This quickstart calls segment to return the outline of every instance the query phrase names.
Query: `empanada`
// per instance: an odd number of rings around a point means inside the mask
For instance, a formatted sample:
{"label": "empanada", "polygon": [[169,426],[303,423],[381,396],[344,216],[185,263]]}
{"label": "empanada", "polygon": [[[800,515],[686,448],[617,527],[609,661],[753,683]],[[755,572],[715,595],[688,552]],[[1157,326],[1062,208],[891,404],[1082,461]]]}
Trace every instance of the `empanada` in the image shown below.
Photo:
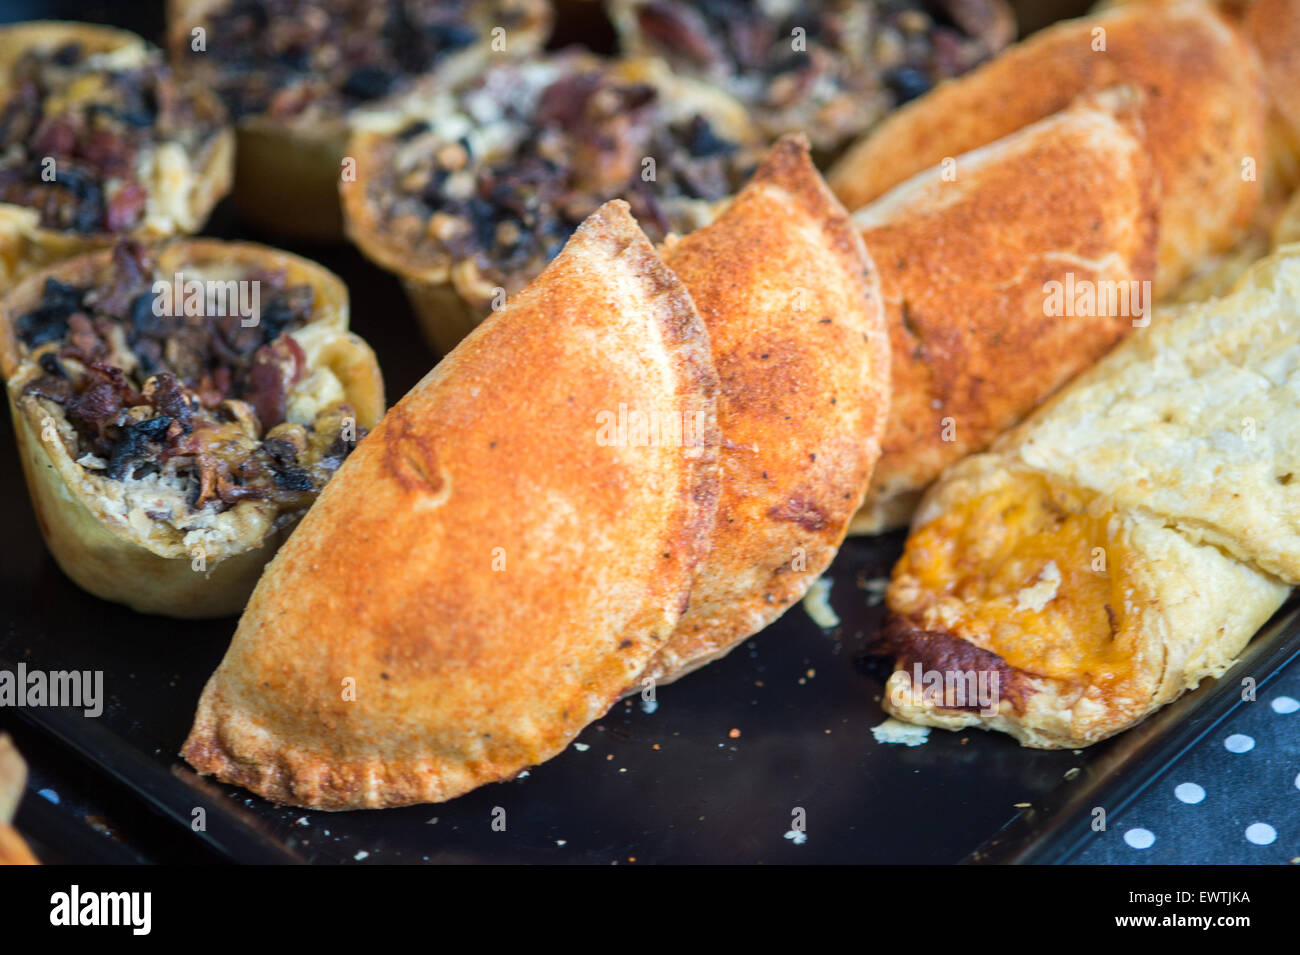
{"label": "empanada", "polygon": [[854,533],[873,533],[905,525],[923,489],[948,465],[988,444],[1074,375],[1090,365],[1149,316],[1156,248],[1158,183],[1137,120],[1134,90],[1124,87],[1095,96],[992,144],[921,174],[853,215],[880,273],[892,344],[892,399],[883,448],[864,507],[852,524]]}
{"label": "empanada", "polygon": [[538,274],[583,219],[607,199],[624,198],[652,241],[702,225],[742,184],[761,157],[761,139],[740,104],[721,91],[674,75],[662,62],[651,60],[608,61],[587,53],[572,51],[517,63],[499,63],[454,93],[436,83],[423,83],[407,95],[379,104],[356,117],[357,132],[346,149],[356,163],[356,180],[340,183],[348,235],[370,259],[401,278],[432,347],[448,352],[479,321]]}
{"label": "empanada", "polygon": [[833,558],[862,496],[877,456],[888,404],[889,346],[877,275],[854,227],[813,166],[801,136],[780,140],[753,178],[714,223],[666,246],[664,260],[687,286],[708,329],[721,386],[718,403],[721,449],[721,494],[709,554],[696,579],[689,608],[667,644],[652,661],[642,678],[671,679],[721,656],[741,640],[768,625],[800,599]]}
{"label": "empanada", "polygon": [[706,331],[682,283],[664,266],[621,202],[611,202],[592,215],[540,276],[489,318],[396,405],[340,471],[263,575],[225,657],[204,691],[183,755],[197,769],[279,802],[330,810],[447,800],[486,782],[503,780],[558,753],[630,685],[668,638],[686,605],[692,577],[709,539],[718,489],[715,378]]}
{"label": "empanada", "polygon": [[253,244],[188,239],[148,250],[132,242],[79,257],[22,281],[0,301],[0,358],[27,483],[47,546],[66,574],[89,592],[145,612],[180,617],[222,616],[240,612],[265,562],[345,457],[383,413],[382,378],[370,347],[348,331],[348,296],[341,280],[313,262]]}
{"label": "empanada", "polygon": [[351,117],[357,108],[408,88],[421,76],[446,89],[477,75],[490,64],[529,56],[546,43],[552,14],[547,0],[439,0],[435,3],[364,0],[168,0],[168,47],[175,69],[218,92],[238,125],[235,194],[243,218],[273,233],[317,240],[338,240],[343,232],[337,192]]}
{"label": "empanada", "polygon": [[[1300,457],[1300,247],[1292,244],[1254,266],[1227,297],[1157,312],[1155,319],[988,451],[957,463],[928,491],[887,594],[891,620],[879,647],[895,656],[897,668],[886,686],[885,706],[902,719],[952,729],[976,725],[1008,732],[1026,745],[1045,748],[1085,746],[1127,728],[1209,676],[1219,676],[1300,579]],[[977,707],[970,698],[938,694],[940,684],[970,686],[979,675],[999,677],[996,706]]]}
{"label": "empanada", "polygon": [[1067,107],[1079,94],[1129,84],[1143,91],[1141,115],[1146,142],[1161,181],[1159,208],[1160,229],[1155,292],[1160,297],[1173,290],[1204,257],[1231,248],[1251,223],[1261,202],[1261,184],[1271,176],[1267,131],[1270,106],[1257,53],[1207,2],[1140,4],[1054,25],[1005,50],[989,62],[892,114],[845,154],[827,178],[845,206],[854,211],[919,172],[987,144]]}
{"label": "empanada", "polygon": [[40,21],[0,27],[0,139],[6,147],[0,161],[0,289],[32,270],[129,236],[148,241],[198,231],[231,185],[234,137],[223,106],[209,90],[176,80],[168,71],[160,51],[128,31],[90,24]]}

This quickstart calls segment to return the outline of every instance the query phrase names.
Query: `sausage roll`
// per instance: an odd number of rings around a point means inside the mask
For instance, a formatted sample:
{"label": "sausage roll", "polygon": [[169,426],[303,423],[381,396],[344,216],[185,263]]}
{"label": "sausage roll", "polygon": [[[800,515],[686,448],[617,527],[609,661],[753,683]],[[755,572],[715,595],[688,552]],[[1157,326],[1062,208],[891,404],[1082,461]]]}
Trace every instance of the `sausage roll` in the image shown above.
{"label": "sausage roll", "polygon": [[714,223],[666,246],[664,260],[686,285],[707,326],[720,382],[718,417],[721,434],[721,494],[708,556],[697,576],[688,611],[642,677],[666,681],[715,659],[777,618],[802,597],[833,559],[862,496],[879,450],[889,396],[889,344],[876,272],[857,232],[812,165],[804,139],[791,136],[778,143],[753,178]]}
{"label": "sausage roll", "polygon": [[1136,120],[1137,104],[1129,88],[1089,98],[998,142],[920,175],[855,213],[854,220],[880,270],[892,347],[892,402],[882,450],[863,509],[852,523],[854,533],[874,533],[906,525],[923,489],[949,464],[984,447],[1148,318],[1157,236],[1158,183]]}
{"label": "sausage roll", "polygon": [[[1252,268],[1229,296],[1165,311],[986,453],[967,458],[945,473],[924,499],[887,594],[891,619],[880,646],[898,661],[884,697],[891,712],[906,720],[953,729],[975,725],[1008,732],[1027,746],[1049,748],[1086,746],[1133,725],[1207,676],[1221,675],[1300,579],[1300,396],[1300,246],[1288,246]],[[974,702],[963,689],[979,674],[997,677],[997,697]]]}
{"label": "sausage roll", "polygon": [[0,27],[0,139],[6,146],[0,158],[0,287],[34,269],[129,236],[149,240],[199,231],[216,202],[230,189],[233,140],[222,105],[209,91],[174,80],[157,50],[132,33],[100,26],[59,22],[34,22]]}
{"label": "sausage roll", "polygon": [[279,234],[317,240],[336,240],[342,236],[337,192],[350,117],[357,107],[409,87],[417,76],[430,75],[439,85],[452,86],[480,73],[489,63],[528,55],[540,48],[549,33],[551,13],[547,0],[391,0],[168,0],[168,46],[176,69],[218,91],[237,123],[239,143],[234,195],[246,220]]}
{"label": "sausage roll", "polygon": [[651,239],[658,242],[670,231],[689,231],[712,216],[716,203],[735,192],[762,156],[759,139],[740,104],[708,86],[675,77],[661,61],[606,61],[584,53],[567,53],[524,62],[497,65],[456,95],[433,83],[357,117],[358,132],[347,148],[357,164],[356,181],[340,184],[348,234],[373,261],[401,276],[432,345],[445,352],[492,309],[538,274],[584,217],[609,198],[624,198]]}
{"label": "sausage roll", "polygon": [[1269,106],[1258,56],[1238,32],[1206,3],[1195,1],[1124,7],[1091,17],[1063,22],[1033,35],[967,75],[946,84],[887,118],[843,157],[828,174],[832,188],[850,210],[854,211],[920,171],[992,142],[1066,107],[1082,93],[1129,84],[1143,91],[1141,116],[1146,142],[1161,181],[1160,228],[1155,294],[1161,297],[1172,291],[1206,256],[1231,248],[1252,222],[1261,204],[1262,182],[1270,178],[1267,137]]}
{"label": "sausage roll", "polygon": [[703,4],[676,0],[610,0],[609,9],[625,53],[663,58],[681,75],[693,76],[728,90],[747,104],[768,137],[803,131],[821,153],[831,151],[864,131],[895,106],[918,96],[943,80],[962,74],[1015,39],[1015,18],[1004,0],[933,0],[929,2],[865,2],[861,0],[712,0]]}
{"label": "sausage roll", "polygon": [[264,564],[383,409],[382,381],[373,354],[363,341],[348,333],[347,291],[337,277],[311,262],[256,245],[191,239],[147,250],[132,241],[83,256],[27,278],[0,300],[0,358],[29,489],[47,546],[67,575],[89,592],[145,612],[180,617],[212,617],[239,612]]}
{"label": "sausage roll", "polygon": [[206,686],[183,755],[196,769],[278,802],[324,809],[374,808],[445,800],[554,756],[614,702],[668,638],[687,603],[692,577],[706,547],[717,499],[716,387],[706,331],[683,284],[664,266],[621,202],[611,202],[587,220],[543,273],[477,329],[392,409],[329,485],[260,581],[224,659]]}

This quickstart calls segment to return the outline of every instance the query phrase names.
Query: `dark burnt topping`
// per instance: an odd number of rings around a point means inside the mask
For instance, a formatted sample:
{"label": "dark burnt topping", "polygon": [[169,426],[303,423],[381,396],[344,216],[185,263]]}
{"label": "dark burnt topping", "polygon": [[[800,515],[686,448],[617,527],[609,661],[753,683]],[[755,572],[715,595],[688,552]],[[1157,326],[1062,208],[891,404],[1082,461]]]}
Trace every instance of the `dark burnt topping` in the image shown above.
{"label": "dark burnt topping", "polygon": [[[854,135],[893,107],[923,94],[941,81],[964,73],[1012,41],[1013,23],[1000,0],[831,0],[772,5],[746,0],[646,0],[632,3],[634,23],[648,52],[665,58],[679,70],[724,84],[731,92],[755,108],[760,119],[776,125],[768,133],[805,130],[819,146],[832,147],[836,138]],[[804,49],[795,49],[794,36],[802,37]]]}
{"label": "dark burnt topping", "polygon": [[[315,104],[332,111],[344,111],[402,90],[414,76],[434,70],[444,58],[486,39],[475,19],[511,30],[525,15],[516,3],[475,0],[440,0],[436,3],[395,0],[233,0],[207,16],[208,50],[184,50],[189,64],[211,81],[236,119],[259,114],[282,119],[297,116]],[[487,8],[488,16],[474,17],[475,8]]]}
{"label": "dark burnt topping", "polygon": [[[467,138],[450,141],[440,136],[438,124],[417,119],[395,133],[392,163],[370,181],[369,194],[392,232],[416,249],[444,254],[454,261],[473,261],[489,286],[501,286],[512,294],[534,277],[557,253],[578,225],[605,201],[622,197],[652,241],[660,241],[671,231],[692,231],[696,204],[717,202],[733,194],[751,174],[759,157],[757,145],[729,140],[703,112],[685,110],[654,83],[628,79],[614,66],[592,58],[559,58],[551,80],[531,97],[536,103],[526,114],[513,102],[496,102],[501,122],[513,128],[506,147],[478,156]],[[518,88],[526,81],[518,65],[506,64],[493,68],[465,94],[469,98]]]}
{"label": "dark burnt topping", "polygon": [[[867,648],[870,653],[893,657],[896,667],[911,673],[915,664],[920,664],[922,671],[934,671],[944,674],[997,673],[999,693],[1019,712],[1024,713],[1028,694],[1034,691],[1028,680],[1032,675],[1013,667],[999,655],[948,632],[926,630],[904,616],[890,614],[884,626]],[[981,708],[977,701],[964,705],[939,705],[943,709],[977,711]]]}
{"label": "dark burnt topping", "polygon": [[138,66],[124,67],[97,62],[80,44],[70,43],[52,50],[29,50],[20,57],[8,77],[9,94],[0,111],[0,201],[37,210],[41,226],[85,234],[126,233],[140,225],[145,214],[149,184],[140,180],[143,154],[163,142],[176,142],[191,156],[200,155],[220,130],[220,117],[200,115],[193,98],[175,83],[157,51],[151,51]]}
{"label": "dark burnt topping", "polygon": [[366,431],[352,423],[352,410],[341,402],[321,412],[311,424],[285,422],[288,393],[305,375],[306,355],[289,332],[311,321],[316,299],[310,285],[289,285],[283,271],[251,272],[246,281],[259,282],[263,306],[258,324],[244,328],[240,315],[171,317],[154,315],[155,283],[155,265],[146,249],[131,241],[117,244],[104,284],[81,288],[47,277],[39,305],[15,321],[18,339],[35,357],[42,373],[27,383],[22,393],[58,404],[77,437],[73,456],[87,468],[114,480],[141,479],[160,472],[187,489],[187,504],[196,511],[211,504],[219,511],[244,500],[269,500],[282,512],[304,510]]}

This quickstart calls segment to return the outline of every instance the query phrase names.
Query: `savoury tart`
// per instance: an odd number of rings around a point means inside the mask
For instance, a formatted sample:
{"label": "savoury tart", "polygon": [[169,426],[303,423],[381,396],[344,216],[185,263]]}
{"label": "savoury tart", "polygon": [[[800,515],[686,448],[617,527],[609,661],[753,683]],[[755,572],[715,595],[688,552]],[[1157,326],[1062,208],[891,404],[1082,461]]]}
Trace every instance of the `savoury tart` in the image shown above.
{"label": "savoury tart", "polygon": [[278,234],[317,240],[336,240],[342,236],[337,190],[352,113],[360,106],[402,91],[421,75],[448,89],[478,74],[491,63],[523,57],[539,49],[549,35],[551,12],[547,0],[441,0],[437,3],[340,0],[168,0],[168,48],[176,70],[213,88],[229,108],[239,132],[234,194],[244,218],[259,227]]}
{"label": "savoury tart", "polygon": [[404,96],[380,104],[356,119],[358,131],[346,150],[357,163],[357,179],[340,185],[348,235],[367,256],[402,279],[431,344],[444,353],[490,311],[529,282],[554,256],[578,224],[607,199],[624,198],[650,239],[660,242],[670,231],[687,232],[711,218],[718,204],[738,189],[762,156],[761,138],[738,101],[706,85],[677,77],[659,60],[610,61],[577,51],[494,66],[454,94],[437,83],[426,83]]}
{"label": "savoury tart", "polygon": [[331,272],[301,258],[252,244],[186,239],[149,250],[130,241],[73,259],[23,280],[0,301],[0,370],[5,377],[20,453],[39,524],[50,551],[68,576],[91,593],[145,612],[180,617],[209,617],[238,613],[265,563],[348,454],[383,412],[382,381],[372,351],[348,330],[347,290]]}
{"label": "savoury tart", "polygon": [[0,284],[6,284],[34,269],[126,237],[152,240],[199,231],[216,203],[230,188],[234,140],[222,105],[209,91],[174,79],[163,61],[161,52],[130,32],[95,25],[65,22],[32,22],[0,27],[0,136],[7,145],[0,163]]}
{"label": "savoury tart", "polygon": [[625,54],[663,58],[676,73],[707,81],[742,99],[768,138],[794,132],[806,134],[819,154],[830,154],[895,108],[992,56],[1015,38],[1015,20],[1004,0],[938,0],[934,2],[873,2],[866,0],[818,0],[814,2],[749,2],[745,0],[710,0],[704,4],[674,0],[610,0],[610,13]]}

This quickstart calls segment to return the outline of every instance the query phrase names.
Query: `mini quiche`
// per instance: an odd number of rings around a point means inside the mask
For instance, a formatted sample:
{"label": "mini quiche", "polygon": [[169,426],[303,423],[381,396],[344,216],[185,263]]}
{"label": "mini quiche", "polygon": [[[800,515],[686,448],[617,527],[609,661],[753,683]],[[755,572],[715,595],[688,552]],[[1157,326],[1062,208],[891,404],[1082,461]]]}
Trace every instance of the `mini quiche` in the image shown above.
{"label": "mini quiche", "polygon": [[89,592],[144,612],[189,618],[229,615],[240,611],[263,566],[355,445],[383,413],[383,390],[379,369],[369,346],[348,331],[348,301],[344,284],[327,270],[298,257],[252,244],[187,239],[148,250],[130,240],[71,260],[21,281],[0,302],[0,369],[6,381],[20,453],[40,527],[52,554],[68,576]]}
{"label": "mini quiche", "polygon": [[32,269],[130,237],[150,240],[199,231],[214,205],[230,188],[234,139],[223,106],[209,91],[176,81],[162,60],[161,52],[130,32],[95,25],[60,22],[33,22],[0,28],[0,232],[0,283],[6,285]]}
{"label": "mini quiche", "polygon": [[439,84],[454,85],[480,73],[488,64],[536,53],[550,33],[551,12],[548,0],[392,0],[168,0],[168,46],[176,70],[209,86],[220,95],[237,123],[239,144],[234,195],[246,220],[275,233],[317,240],[336,240],[342,236],[337,191],[350,116],[357,107],[408,88],[417,76],[429,75]]}
{"label": "mini quiche", "polygon": [[497,66],[454,94],[437,83],[426,84],[361,116],[347,153],[356,160],[356,180],[340,184],[348,235],[371,260],[401,276],[432,345],[446,352],[505,297],[527,285],[557,253],[581,221],[607,200],[622,197],[653,242],[672,232],[688,232],[709,219],[719,203],[738,189],[762,157],[761,139],[739,103],[720,91],[676,76],[659,60],[608,61],[579,51]]}
{"label": "mini quiche", "polygon": [[[897,668],[886,685],[885,706],[903,720],[952,729],[980,726],[1009,733],[1029,747],[1058,748],[1086,746],[1133,725],[1208,677],[1221,676],[1300,580],[1300,351],[1300,246],[1291,244],[1251,268],[1227,297],[1165,310],[986,453],[966,458],[944,474],[923,501],[886,596],[891,618],[878,648],[894,656]],[[990,686],[997,675],[996,706],[970,699],[971,684]]]}
{"label": "mini quiche", "polygon": [[806,133],[819,152],[831,152],[872,125],[891,109],[922,94],[944,80],[965,72],[1015,40],[1015,17],[1004,0],[939,0],[935,2],[860,0],[610,0],[610,11],[625,54],[665,58],[677,73],[715,83],[745,102],[769,138],[792,132]]}

